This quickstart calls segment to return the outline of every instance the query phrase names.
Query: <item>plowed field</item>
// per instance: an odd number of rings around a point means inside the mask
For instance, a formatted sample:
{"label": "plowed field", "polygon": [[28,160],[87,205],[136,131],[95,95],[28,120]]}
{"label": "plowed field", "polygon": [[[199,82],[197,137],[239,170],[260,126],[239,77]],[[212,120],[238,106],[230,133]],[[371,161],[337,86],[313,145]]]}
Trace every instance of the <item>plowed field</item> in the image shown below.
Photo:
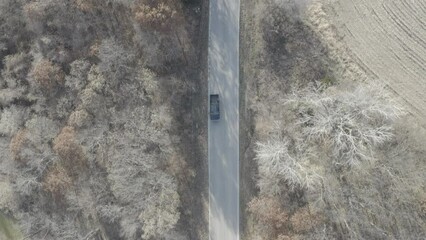
{"label": "plowed field", "polygon": [[426,120],[426,0],[339,0],[330,4],[327,14],[348,48],[360,66],[374,78],[383,81],[409,105],[408,109],[424,124]]}

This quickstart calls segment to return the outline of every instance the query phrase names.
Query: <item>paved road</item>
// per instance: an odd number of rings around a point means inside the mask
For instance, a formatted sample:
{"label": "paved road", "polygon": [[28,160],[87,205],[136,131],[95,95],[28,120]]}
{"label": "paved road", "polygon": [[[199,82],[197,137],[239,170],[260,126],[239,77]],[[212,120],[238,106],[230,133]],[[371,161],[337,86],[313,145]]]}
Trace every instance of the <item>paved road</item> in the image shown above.
{"label": "paved road", "polygon": [[220,97],[221,117],[219,121],[209,121],[208,128],[208,138],[209,184],[209,231],[211,240],[239,240],[239,13],[240,5],[239,0],[210,0],[209,35],[208,63],[209,65],[209,93],[218,93]]}

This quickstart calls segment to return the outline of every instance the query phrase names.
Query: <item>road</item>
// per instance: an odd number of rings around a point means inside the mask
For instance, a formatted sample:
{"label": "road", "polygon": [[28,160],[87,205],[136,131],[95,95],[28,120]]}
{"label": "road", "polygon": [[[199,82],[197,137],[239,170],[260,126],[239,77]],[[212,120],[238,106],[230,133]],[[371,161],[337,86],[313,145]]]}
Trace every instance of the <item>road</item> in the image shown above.
{"label": "road", "polygon": [[239,234],[239,22],[240,4],[239,0],[210,0],[209,21],[208,77],[209,93],[215,93],[220,95],[221,120],[208,122],[208,151],[209,173],[209,232],[211,240],[239,240]]}

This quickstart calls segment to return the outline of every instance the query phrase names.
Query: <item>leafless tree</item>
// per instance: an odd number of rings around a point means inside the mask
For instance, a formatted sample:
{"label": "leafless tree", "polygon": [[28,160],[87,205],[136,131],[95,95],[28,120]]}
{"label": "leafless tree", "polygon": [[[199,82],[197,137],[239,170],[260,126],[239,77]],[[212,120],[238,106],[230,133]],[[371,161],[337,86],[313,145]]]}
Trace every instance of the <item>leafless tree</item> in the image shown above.
{"label": "leafless tree", "polygon": [[259,172],[259,186],[262,193],[269,195],[275,195],[280,194],[283,189],[283,183],[293,189],[314,188],[321,184],[321,176],[316,173],[311,167],[306,164],[309,162],[309,154],[301,152],[293,154],[289,151],[290,145],[289,140],[285,138],[275,137],[265,142],[258,142],[255,149]]}
{"label": "leafless tree", "polygon": [[298,113],[299,118],[298,122],[302,128],[305,138],[320,142],[322,144],[331,146],[335,162],[349,167],[359,165],[361,162],[373,160],[373,152],[374,148],[390,141],[393,135],[392,130],[392,124],[398,117],[402,116],[403,112],[398,106],[386,93],[383,89],[375,86],[368,85],[364,86],[359,86],[352,90],[343,91],[330,89],[326,90],[315,88],[310,88],[306,91],[302,91],[285,101],[289,104],[294,104],[295,109]]}
{"label": "leafless tree", "polygon": [[29,114],[28,109],[23,108],[23,107],[16,106],[12,106],[10,107],[5,109],[1,112],[0,117],[0,135],[9,136],[11,136],[17,132],[20,127],[22,127],[23,124],[28,117]]}

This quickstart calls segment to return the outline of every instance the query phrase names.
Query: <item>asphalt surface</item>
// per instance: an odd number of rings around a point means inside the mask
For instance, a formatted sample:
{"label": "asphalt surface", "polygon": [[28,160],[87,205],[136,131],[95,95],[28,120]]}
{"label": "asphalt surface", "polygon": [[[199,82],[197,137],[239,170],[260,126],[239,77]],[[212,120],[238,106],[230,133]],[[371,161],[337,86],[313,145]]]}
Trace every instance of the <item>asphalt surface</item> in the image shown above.
{"label": "asphalt surface", "polygon": [[240,0],[210,0],[209,26],[208,72],[209,94],[219,94],[221,120],[211,121],[209,117],[208,132],[209,190],[209,231],[211,240],[239,240],[239,234],[239,22]]}

